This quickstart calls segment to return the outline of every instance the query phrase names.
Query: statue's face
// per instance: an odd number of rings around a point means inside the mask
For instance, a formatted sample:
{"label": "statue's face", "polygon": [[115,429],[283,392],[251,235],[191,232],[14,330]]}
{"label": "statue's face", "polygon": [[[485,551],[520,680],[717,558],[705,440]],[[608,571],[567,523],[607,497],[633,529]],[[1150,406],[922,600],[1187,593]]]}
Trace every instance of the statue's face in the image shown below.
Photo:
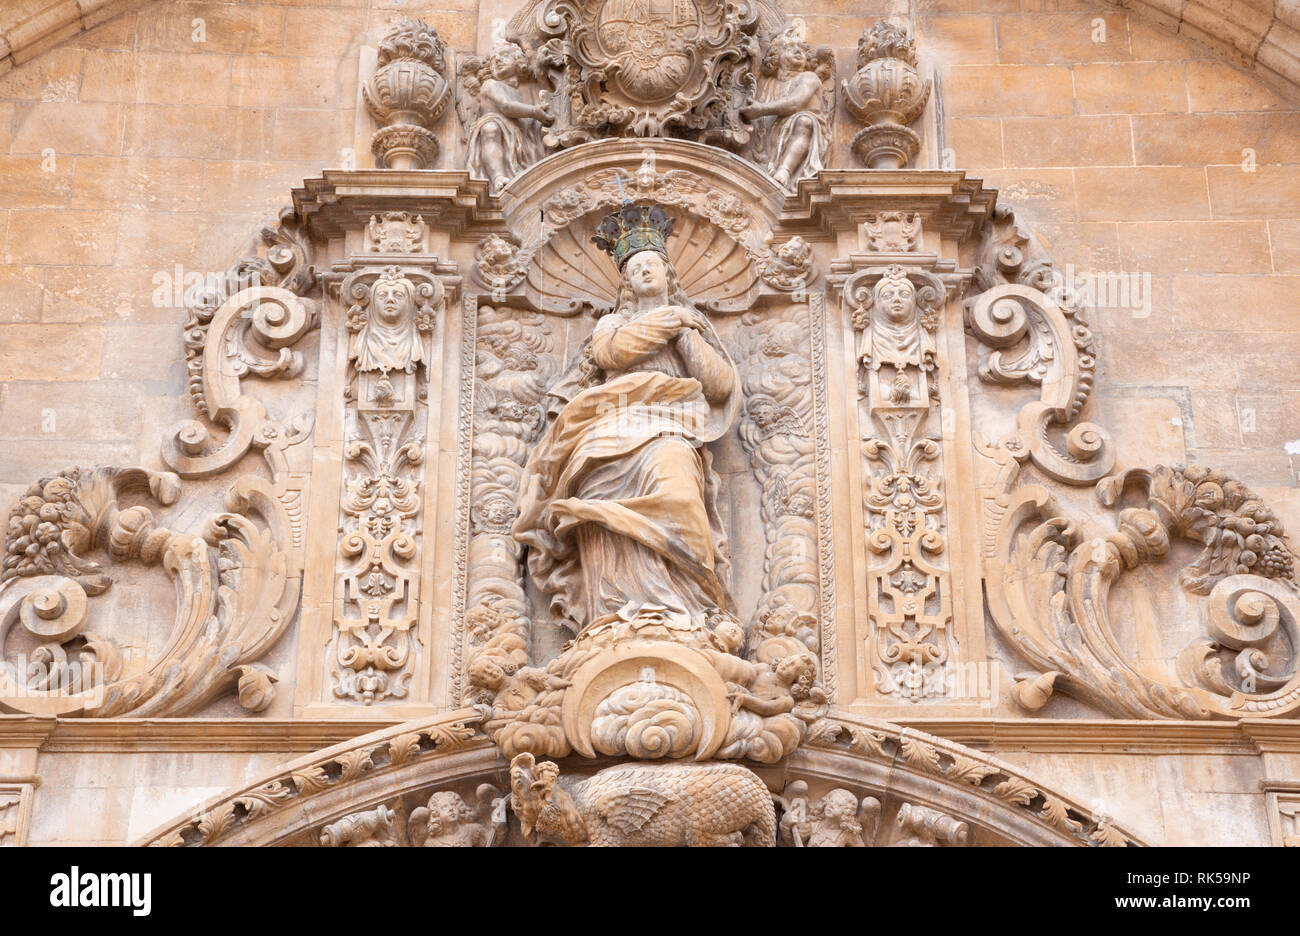
{"label": "statue's face", "polygon": [[508,80],[517,76],[522,69],[523,59],[517,48],[512,46],[504,46],[491,59],[492,76],[499,80]]}
{"label": "statue's face", "polygon": [[667,294],[667,263],[660,254],[652,250],[642,250],[628,260],[625,269],[625,274],[632,290],[637,297],[650,298]]}
{"label": "statue's face", "polygon": [[908,280],[886,280],[881,281],[876,288],[875,303],[891,320],[902,323],[907,321],[913,309],[915,290]]}
{"label": "statue's face", "polygon": [[504,681],[504,673],[500,667],[488,660],[480,658],[471,665],[471,677],[480,685],[489,689],[497,689]]}
{"label": "statue's face", "polygon": [[798,680],[803,674],[809,662],[802,655],[792,655],[784,658],[777,664],[777,673],[780,679],[784,682],[792,683]]}
{"label": "statue's face", "polygon": [[456,827],[459,821],[460,815],[460,808],[458,804],[449,800],[445,800],[436,807],[437,813],[444,829],[452,829]]}
{"label": "statue's face", "polygon": [[780,66],[790,72],[802,71],[806,70],[807,62],[806,56],[801,46],[795,43],[788,43],[781,52],[779,58]]}
{"label": "statue's face", "polygon": [[725,646],[731,649],[737,649],[743,644],[744,636],[743,627],[736,621],[729,619],[725,619],[715,626],[715,633]]}
{"label": "statue's face", "polygon": [[375,288],[371,305],[381,320],[387,324],[396,324],[401,318],[408,305],[412,305],[412,298],[409,290],[402,282],[389,282],[385,281],[378,284]]}

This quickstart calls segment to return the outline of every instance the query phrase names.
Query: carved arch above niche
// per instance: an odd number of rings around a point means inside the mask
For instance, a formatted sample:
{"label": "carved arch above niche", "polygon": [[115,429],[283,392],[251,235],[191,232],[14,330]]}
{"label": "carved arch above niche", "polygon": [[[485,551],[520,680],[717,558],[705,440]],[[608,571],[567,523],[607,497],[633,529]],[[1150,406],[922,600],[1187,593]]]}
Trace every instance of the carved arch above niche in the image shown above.
{"label": "carved arch above niche", "polygon": [[513,179],[502,196],[502,221],[510,239],[497,238],[495,255],[481,258],[474,271],[476,279],[498,302],[502,294],[518,293],[530,307],[562,315],[575,314],[583,308],[609,308],[616,295],[616,278],[607,261],[590,241],[597,220],[627,200],[658,202],[681,219],[667,247],[687,292],[715,312],[739,312],[752,306],[760,297],[812,286],[816,277],[809,253],[800,264],[782,259],[791,237],[780,244],[773,243],[786,193],[752,163],[724,150],[671,139],[605,140],[576,147],[538,162]]}
{"label": "carved arch above niche", "polygon": [[[529,804],[511,793],[511,767],[477,724],[478,713],[465,709],[376,731],[279,765],[243,786],[215,796],[154,829],[134,845],[170,847],[308,845],[528,845]],[[1036,845],[1118,847],[1146,844],[1129,830],[1021,770],[973,748],[886,722],[833,712],[826,732],[777,766],[753,768],[713,764],[662,764],[668,781],[721,768],[749,773],[752,782],[775,802],[773,837],[783,845]],[[645,821],[670,815],[671,805],[642,788],[637,821],[621,825],[612,844],[630,844]],[[425,821],[435,805],[449,800],[458,808],[454,820],[433,830],[448,841],[426,840]],[[621,768],[596,769],[574,758],[559,763],[559,772],[589,774],[588,783]],[[849,823],[835,828],[832,802],[849,799]],[[579,829],[591,832],[594,816],[578,817]]]}

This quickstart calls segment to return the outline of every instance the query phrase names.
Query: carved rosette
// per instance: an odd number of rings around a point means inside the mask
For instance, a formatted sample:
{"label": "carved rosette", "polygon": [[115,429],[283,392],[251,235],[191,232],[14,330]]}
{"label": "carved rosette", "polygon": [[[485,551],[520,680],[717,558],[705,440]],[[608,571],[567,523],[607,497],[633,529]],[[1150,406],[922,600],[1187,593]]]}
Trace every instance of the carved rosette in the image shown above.
{"label": "carved rosette", "polygon": [[930,95],[932,83],[928,80],[922,81],[918,72],[914,40],[902,29],[886,22],[878,22],[869,30],[865,30],[858,42],[858,72],[842,83],[846,105],[852,114],[867,126],[853,138],[852,147],[855,156],[870,169],[901,169],[918,154],[921,143],[920,137],[909,127],[923,112]]}
{"label": "carved rosette", "polygon": [[431,128],[445,109],[450,98],[443,44],[435,31],[419,20],[405,20],[380,41],[377,71],[362,87],[366,105],[380,126],[372,138],[372,148],[379,167],[402,170],[430,168],[439,151],[437,139]]}

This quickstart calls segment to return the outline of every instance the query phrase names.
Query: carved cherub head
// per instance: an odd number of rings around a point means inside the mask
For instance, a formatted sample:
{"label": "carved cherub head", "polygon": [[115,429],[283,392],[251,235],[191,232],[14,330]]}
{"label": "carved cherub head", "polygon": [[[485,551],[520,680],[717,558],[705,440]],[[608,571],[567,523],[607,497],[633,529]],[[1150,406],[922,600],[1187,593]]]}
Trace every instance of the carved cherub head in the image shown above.
{"label": "carved cherub head", "polygon": [[824,82],[834,70],[833,54],[828,47],[815,48],[806,40],[804,23],[800,20],[796,21],[774,37],[767,46],[761,65],[761,72],[765,75],[774,75],[780,80],[808,71],[814,71]]}
{"label": "carved cherub head", "polygon": [[709,621],[716,644],[725,652],[736,653],[744,643],[745,635],[744,625],[732,615],[720,611],[709,616]]}
{"label": "carved cherub head", "polygon": [[810,687],[815,680],[817,671],[817,664],[816,659],[811,653],[795,653],[775,661],[773,665],[778,679],[782,685],[793,687]]}
{"label": "carved cherub head", "polygon": [[427,805],[428,814],[426,822],[426,829],[429,836],[435,837],[456,831],[460,824],[472,822],[475,818],[474,812],[459,794],[452,791],[441,791],[433,794]]}
{"label": "carved cherub head", "polygon": [[768,46],[761,66],[763,73],[783,75],[795,74],[806,70],[813,57],[813,48],[805,40],[801,22],[788,27],[772,39]]}
{"label": "carved cherub head", "polygon": [[828,792],[821,800],[820,811],[822,820],[830,825],[855,834],[860,834],[863,826],[856,820],[859,807],[858,800],[852,792],[843,788],[837,788]]}
{"label": "carved cherub head", "polygon": [[505,668],[497,661],[487,654],[480,654],[471,661],[467,669],[467,675],[471,684],[478,687],[492,691],[499,689],[504,683],[506,676]]}
{"label": "carved cherub head", "polygon": [[506,41],[496,46],[490,55],[487,62],[488,68],[493,78],[500,81],[515,84],[524,74],[527,67],[527,58],[522,48],[514,42]]}

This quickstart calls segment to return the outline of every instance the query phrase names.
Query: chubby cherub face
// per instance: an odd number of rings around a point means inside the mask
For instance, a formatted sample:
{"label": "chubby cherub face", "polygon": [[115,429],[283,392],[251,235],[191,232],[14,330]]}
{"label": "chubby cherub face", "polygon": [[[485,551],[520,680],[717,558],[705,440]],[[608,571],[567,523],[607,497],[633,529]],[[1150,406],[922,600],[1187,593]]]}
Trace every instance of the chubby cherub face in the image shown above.
{"label": "chubby cherub face", "polygon": [[799,680],[807,674],[815,672],[816,663],[814,658],[807,654],[793,654],[780,660],[777,665],[776,672],[779,679],[786,684],[792,684]]}
{"label": "chubby cherub face", "polygon": [[744,628],[739,622],[729,617],[724,617],[714,625],[713,632],[724,647],[730,652],[737,650],[744,643]]}
{"label": "chubby cherub face", "polygon": [[807,70],[807,54],[802,44],[797,42],[787,42],[781,50],[779,56],[779,66],[787,72],[801,72]]}
{"label": "chubby cherub face", "polygon": [[469,665],[468,676],[473,684],[489,689],[497,689],[504,683],[505,674],[501,667],[489,659],[480,656]]}
{"label": "chubby cherub face", "polygon": [[853,820],[857,812],[858,806],[857,800],[850,791],[843,789],[835,789],[826,794],[822,801],[823,815],[826,820],[836,826],[844,826]]}
{"label": "chubby cherub face", "polygon": [[493,77],[498,80],[507,81],[517,77],[522,73],[525,63],[522,51],[519,47],[510,42],[499,47],[490,58],[490,66]]}
{"label": "chubby cherub face", "polygon": [[467,813],[468,809],[463,799],[457,793],[444,791],[435,794],[428,803],[429,815],[426,828],[430,835],[441,835],[455,830]]}

